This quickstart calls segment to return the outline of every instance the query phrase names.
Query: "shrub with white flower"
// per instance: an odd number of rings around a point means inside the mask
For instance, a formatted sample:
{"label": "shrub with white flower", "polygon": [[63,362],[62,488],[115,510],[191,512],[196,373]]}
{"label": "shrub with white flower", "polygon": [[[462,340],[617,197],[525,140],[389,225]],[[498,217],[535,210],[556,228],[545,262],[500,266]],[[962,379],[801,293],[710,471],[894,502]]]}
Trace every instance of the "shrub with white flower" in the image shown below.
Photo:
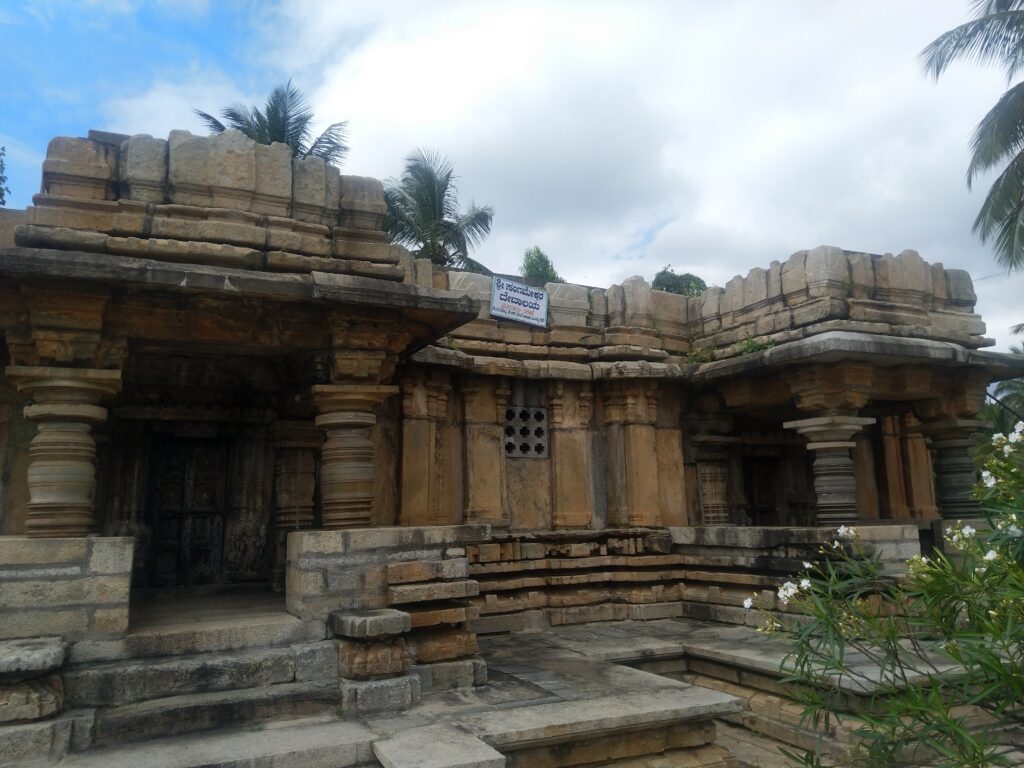
{"label": "shrub with white flower", "polygon": [[[809,620],[783,626],[770,620],[772,631],[789,638],[793,646],[782,667],[793,690],[805,706],[805,723],[819,731],[825,744],[837,720],[852,723],[860,742],[848,765],[881,767],[914,765],[978,767],[1006,764],[1011,733],[1024,744],[1024,718],[1024,423],[1020,423],[1008,435],[995,435],[974,493],[986,512],[985,524],[956,521],[944,526],[945,547],[908,561],[906,577],[895,578],[885,572],[879,557],[859,541],[855,530],[843,525],[821,550],[821,559],[778,589],[779,600]],[[834,683],[839,676],[873,689],[858,712]],[[821,766],[821,748],[799,755],[782,750],[803,766]],[[970,727],[965,717],[988,714],[994,727]],[[875,672],[865,672],[864,659],[872,661]]]}

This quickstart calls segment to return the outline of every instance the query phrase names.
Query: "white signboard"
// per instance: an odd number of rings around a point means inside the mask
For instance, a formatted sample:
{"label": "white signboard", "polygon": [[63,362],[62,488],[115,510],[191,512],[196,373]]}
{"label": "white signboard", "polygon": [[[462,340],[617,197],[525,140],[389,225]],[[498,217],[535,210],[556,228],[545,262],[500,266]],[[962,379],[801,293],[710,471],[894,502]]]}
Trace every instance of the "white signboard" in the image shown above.
{"label": "white signboard", "polygon": [[547,327],[548,294],[544,289],[532,287],[525,284],[502,277],[494,276],[492,280],[492,289],[490,311],[492,317],[513,320],[541,327]]}

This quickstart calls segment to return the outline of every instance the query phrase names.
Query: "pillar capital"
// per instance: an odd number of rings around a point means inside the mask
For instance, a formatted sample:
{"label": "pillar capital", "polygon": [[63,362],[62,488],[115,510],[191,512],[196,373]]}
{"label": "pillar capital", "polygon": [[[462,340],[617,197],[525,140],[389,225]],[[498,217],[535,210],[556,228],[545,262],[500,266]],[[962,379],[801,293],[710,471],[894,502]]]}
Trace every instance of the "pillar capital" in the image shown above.
{"label": "pillar capital", "polygon": [[861,417],[849,415],[825,415],[784,422],[782,427],[795,431],[808,439],[808,450],[816,450],[830,448],[854,448],[853,436],[867,426],[874,424],[877,419],[870,417]]}
{"label": "pillar capital", "polygon": [[857,518],[857,504],[855,468],[851,450],[855,445],[853,437],[865,427],[875,423],[874,418],[851,415],[833,414],[784,422],[783,427],[795,431],[808,439],[807,448],[815,453],[812,467],[816,497],[816,521],[818,525],[831,526],[855,522]]}
{"label": "pillar capital", "polygon": [[373,410],[388,398],[398,393],[399,387],[390,385],[364,384],[344,384],[342,385],[313,385],[312,390],[314,405],[318,413],[315,422],[318,427],[329,428],[343,428],[347,426],[355,428],[373,426],[376,421]]}
{"label": "pillar capital", "polygon": [[121,388],[122,376],[119,370],[33,366],[8,366],[5,370],[6,377],[14,383],[18,389],[34,401],[33,411],[26,410],[26,417],[32,420],[42,420],[52,414],[59,417],[65,412],[97,424],[105,420],[106,410],[97,406],[102,400],[119,392]]}

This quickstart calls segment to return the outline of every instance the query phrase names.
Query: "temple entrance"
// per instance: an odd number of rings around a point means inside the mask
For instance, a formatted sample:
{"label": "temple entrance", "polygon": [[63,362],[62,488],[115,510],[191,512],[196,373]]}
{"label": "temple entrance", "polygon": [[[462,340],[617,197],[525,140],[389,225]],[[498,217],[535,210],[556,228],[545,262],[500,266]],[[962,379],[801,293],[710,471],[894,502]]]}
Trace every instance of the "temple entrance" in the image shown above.
{"label": "temple entrance", "polygon": [[151,536],[147,578],[149,587],[195,586],[222,582],[225,522],[228,513],[227,482],[229,470],[227,441],[215,439],[195,439],[164,436],[154,447],[152,492],[148,511]]}

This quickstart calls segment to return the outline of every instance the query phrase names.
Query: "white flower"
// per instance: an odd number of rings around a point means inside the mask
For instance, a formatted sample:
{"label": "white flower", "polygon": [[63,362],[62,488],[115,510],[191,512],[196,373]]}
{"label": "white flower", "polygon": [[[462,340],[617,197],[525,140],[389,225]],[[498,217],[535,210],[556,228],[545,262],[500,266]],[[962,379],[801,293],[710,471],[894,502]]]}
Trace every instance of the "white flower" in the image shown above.
{"label": "white flower", "polygon": [[1018,421],[1013,430],[1013,434],[1020,436],[1024,435],[1024,421]]}
{"label": "white flower", "polygon": [[811,587],[811,581],[806,578],[800,580],[799,585],[800,589],[809,590]]}
{"label": "white flower", "polygon": [[856,530],[852,527],[841,525],[837,530],[837,535],[841,538],[846,538],[850,539],[855,538],[856,534]]}
{"label": "white flower", "polygon": [[980,575],[984,575],[987,570],[988,569],[984,566],[980,566],[975,569],[976,573]]}
{"label": "white flower", "polygon": [[1006,436],[1000,433],[994,433],[991,439],[992,444],[996,446],[1007,440]]}
{"label": "white flower", "polygon": [[749,597],[743,601],[743,605],[744,609],[751,609],[753,606],[753,599]]}
{"label": "white flower", "polygon": [[786,581],[777,591],[777,596],[780,602],[784,604],[788,604],[789,600],[797,594],[799,590],[798,584]]}
{"label": "white flower", "polygon": [[802,564],[804,569],[809,569],[813,568],[813,564],[812,563],[804,560]]}
{"label": "white flower", "polygon": [[1004,457],[1005,456],[1009,456],[1013,451],[1013,447],[1011,444],[1007,443],[1003,448]]}
{"label": "white flower", "polygon": [[1011,432],[1007,439],[1009,443],[1014,444],[1020,442],[1024,436],[1019,432],[1015,431]]}
{"label": "white flower", "polygon": [[994,477],[989,471],[985,470],[981,474],[982,480],[987,487],[992,487],[997,483]]}
{"label": "white flower", "polygon": [[1006,529],[1006,534],[1011,537],[1016,538],[1021,537],[1023,532],[1021,528],[1014,524],[1010,524]]}
{"label": "white flower", "polygon": [[964,525],[961,532],[964,538],[969,538],[973,537],[976,533],[976,529],[969,525]]}
{"label": "white flower", "polygon": [[995,550],[990,549],[984,556],[984,560],[989,561],[995,560],[999,556]]}

